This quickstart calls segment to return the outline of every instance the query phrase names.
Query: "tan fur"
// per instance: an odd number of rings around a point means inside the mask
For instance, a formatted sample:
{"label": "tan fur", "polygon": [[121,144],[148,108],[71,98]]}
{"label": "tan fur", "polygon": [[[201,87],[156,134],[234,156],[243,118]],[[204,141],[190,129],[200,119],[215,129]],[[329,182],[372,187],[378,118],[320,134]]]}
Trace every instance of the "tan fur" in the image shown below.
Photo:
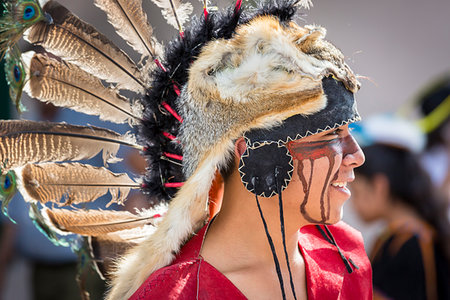
{"label": "tan fur", "polygon": [[119,262],[119,268],[112,283],[112,288],[107,298],[111,300],[128,299],[139,287],[152,272],[170,263],[182,243],[184,243],[191,234],[202,226],[207,216],[206,205],[207,196],[216,170],[216,166],[224,163],[226,159],[223,155],[224,152],[229,152],[232,147],[232,143],[228,142],[217,145],[208,153],[195,174],[192,175],[185,183],[183,187],[171,202],[167,213],[155,232],[147,239],[138,246],[133,249]]}
{"label": "tan fur", "polygon": [[279,124],[287,118],[297,114],[309,115],[318,112],[326,106],[327,100],[322,88],[322,77],[331,75],[342,81],[350,91],[354,92],[360,87],[354,75],[345,63],[342,54],[332,45],[324,40],[325,31],[319,27],[302,28],[293,23],[283,28],[274,17],[264,16],[255,19],[248,24],[238,28],[235,37],[229,40],[215,40],[205,46],[198,58],[190,68],[188,84],[183,90],[179,100],[179,105],[184,122],[181,127],[179,138],[183,146],[183,159],[185,175],[188,179],[170,204],[167,214],[154,233],[140,245],[130,251],[119,263],[108,299],[113,300],[126,299],[133,294],[152,272],[170,263],[182,245],[205,221],[208,192],[217,168],[232,154],[233,141],[249,130],[259,128],[269,128]]}

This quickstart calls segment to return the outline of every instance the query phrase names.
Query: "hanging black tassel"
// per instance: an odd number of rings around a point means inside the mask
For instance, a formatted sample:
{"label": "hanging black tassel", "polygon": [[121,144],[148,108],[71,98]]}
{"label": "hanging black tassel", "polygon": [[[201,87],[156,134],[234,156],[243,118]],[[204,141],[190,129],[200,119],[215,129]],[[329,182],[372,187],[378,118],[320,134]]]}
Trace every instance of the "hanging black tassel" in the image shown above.
{"label": "hanging black tassel", "polygon": [[281,189],[281,185],[279,181],[279,179],[280,167],[276,166],[275,169],[275,176],[277,188],[277,192],[279,197],[279,208],[280,222],[282,238],[283,245],[285,256],[287,266],[289,274],[290,280],[290,284],[293,295],[295,300],[297,300],[291,271],[290,266],[287,250],[286,243],[285,235],[284,220],[283,205],[281,193],[282,193]]}
{"label": "hanging black tassel", "polygon": [[340,256],[343,261],[346,268],[350,275],[353,271],[352,264],[355,269],[359,269],[359,268],[349,257],[348,259],[344,256],[336,242],[333,236],[326,225],[324,225],[326,232],[318,225],[316,225],[316,226],[321,234],[329,243],[334,245],[337,249]]}
{"label": "hanging black tassel", "polygon": [[[255,196],[258,208],[263,224],[268,241],[272,252],[273,258],[275,265],[277,274],[279,281],[282,294],[282,299],[285,300],[286,298],[284,287],[283,279],[280,266],[275,249],[273,241],[269,233],[267,225],[260,206],[259,200],[257,194],[255,194]],[[254,176],[251,180],[253,185],[256,186],[258,178]]]}

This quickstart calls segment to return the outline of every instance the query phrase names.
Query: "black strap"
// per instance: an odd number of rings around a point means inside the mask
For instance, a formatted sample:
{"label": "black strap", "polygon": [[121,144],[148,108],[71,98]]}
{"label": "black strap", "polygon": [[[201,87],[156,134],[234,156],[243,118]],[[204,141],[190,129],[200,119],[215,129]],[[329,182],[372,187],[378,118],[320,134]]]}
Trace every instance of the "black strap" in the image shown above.
{"label": "black strap", "polygon": [[[262,212],[257,194],[255,194],[255,196],[258,208],[264,227],[267,238],[272,252],[273,258],[275,265],[277,274],[279,281],[282,294],[282,300],[286,300],[286,297],[284,287],[283,278],[281,272],[280,266],[275,249],[273,241],[269,233],[267,225]],[[255,182],[259,179],[257,177],[253,177],[252,180],[254,185],[258,184]]]}
{"label": "black strap", "polygon": [[280,222],[282,238],[283,245],[285,257],[286,262],[289,274],[290,282],[291,289],[295,300],[297,300],[297,299],[294,286],[293,279],[290,267],[286,244],[285,233],[284,220],[283,205],[281,193],[281,186],[278,181],[279,181],[279,169],[278,165],[275,169],[275,176],[277,188],[277,192],[279,197],[279,208]]}

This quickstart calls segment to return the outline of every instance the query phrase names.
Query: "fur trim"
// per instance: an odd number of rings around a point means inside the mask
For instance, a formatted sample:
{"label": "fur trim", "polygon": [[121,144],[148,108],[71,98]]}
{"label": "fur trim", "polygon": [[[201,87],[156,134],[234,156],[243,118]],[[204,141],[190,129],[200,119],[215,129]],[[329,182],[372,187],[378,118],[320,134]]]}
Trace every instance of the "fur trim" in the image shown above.
{"label": "fur trim", "polygon": [[233,148],[233,144],[229,141],[217,145],[206,154],[199,167],[193,175],[188,179],[172,201],[166,214],[154,233],[150,237],[134,248],[118,262],[119,269],[117,271],[111,284],[112,288],[107,298],[109,300],[115,300],[128,299],[138,289],[151,273],[158,269],[167,265],[171,262],[183,243],[195,232],[203,225],[207,218],[207,205],[208,193],[215,175],[216,167],[226,163],[228,157],[223,155],[223,153],[230,153]]}

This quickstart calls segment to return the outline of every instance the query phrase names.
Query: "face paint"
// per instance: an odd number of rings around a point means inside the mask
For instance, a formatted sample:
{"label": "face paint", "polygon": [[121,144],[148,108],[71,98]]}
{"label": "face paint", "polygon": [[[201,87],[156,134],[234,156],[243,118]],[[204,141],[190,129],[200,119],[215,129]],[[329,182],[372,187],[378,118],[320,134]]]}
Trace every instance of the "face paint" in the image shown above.
{"label": "face paint", "polygon": [[[298,160],[298,167],[297,171],[303,187],[304,198],[300,206],[300,212],[309,222],[318,223],[318,222],[323,223],[330,219],[331,205],[329,196],[326,197],[326,206],[325,203],[325,193],[332,180],[336,180],[338,176],[339,168],[336,171],[332,179],[331,176],[338,157],[343,157],[348,154],[352,153],[356,153],[359,149],[351,134],[347,136],[330,140],[312,141],[313,142],[296,141],[290,142],[286,145],[294,159]],[[310,194],[312,181],[314,174],[314,165],[316,160],[325,156],[328,160],[329,165],[325,180],[320,195],[320,209],[321,219],[318,220],[310,216],[306,209]],[[309,161],[311,170],[310,168],[309,180],[308,181],[304,173],[305,165]]]}

